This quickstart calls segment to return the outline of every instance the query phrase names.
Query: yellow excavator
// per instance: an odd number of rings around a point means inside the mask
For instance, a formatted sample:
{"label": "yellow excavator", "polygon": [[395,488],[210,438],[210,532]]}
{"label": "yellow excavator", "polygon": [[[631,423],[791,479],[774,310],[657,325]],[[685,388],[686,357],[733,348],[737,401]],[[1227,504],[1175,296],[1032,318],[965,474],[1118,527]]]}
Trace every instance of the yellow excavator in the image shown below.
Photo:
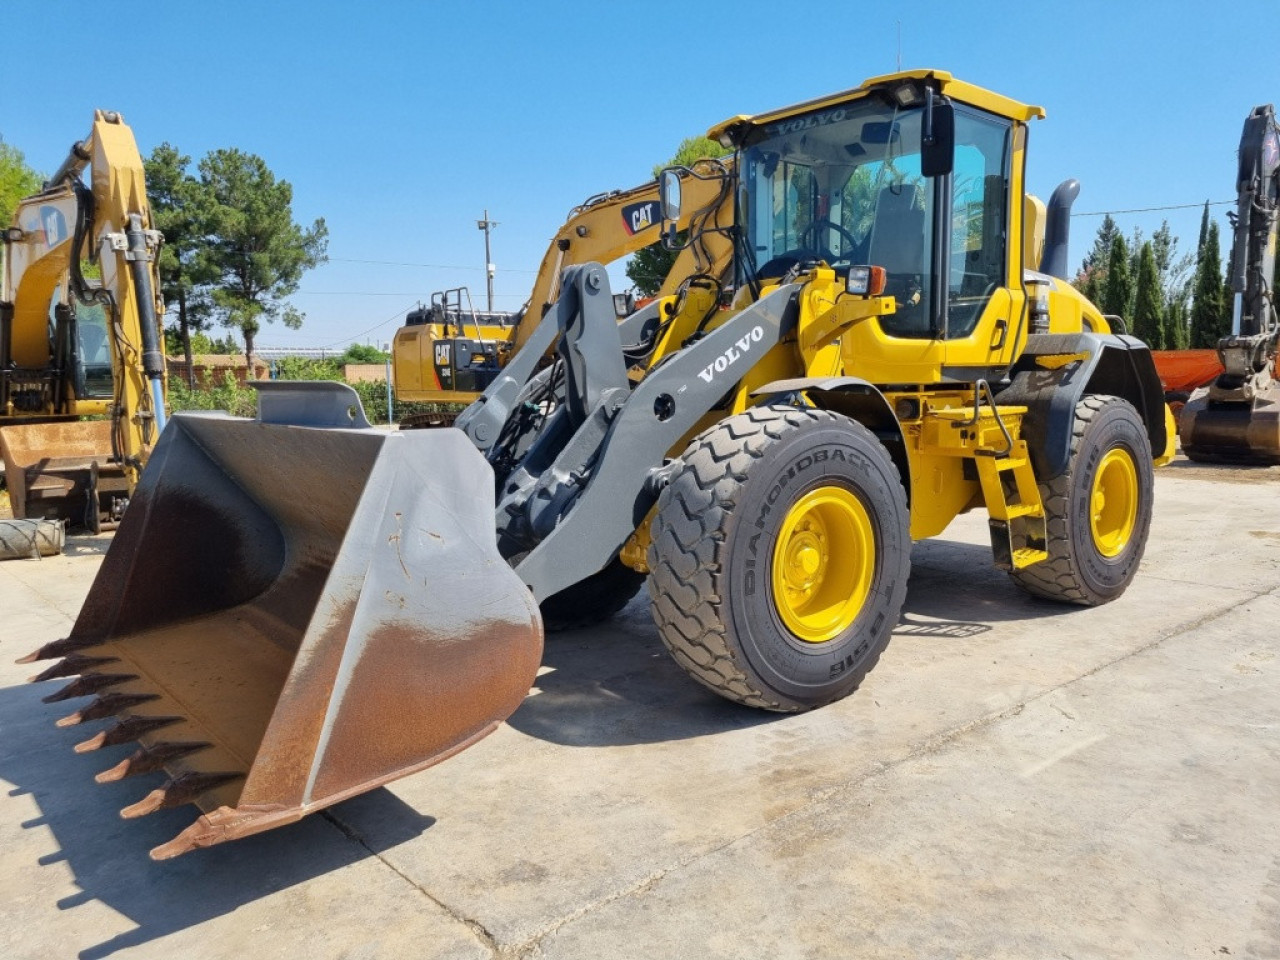
{"label": "yellow excavator", "polygon": [[[272,828],[440,761],[477,742],[522,704],[541,664],[545,599],[611,591],[610,570],[646,575],[657,633],[696,682],[739,704],[787,713],[817,708],[851,694],[884,652],[905,600],[912,541],[941,534],[959,513],[986,511],[994,564],[1033,596],[1089,607],[1120,597],[1139,570],[1152,516],[1153,466],[1173,457],[1172,421],[1146,344],[1111,332],[1103,315],[1065,281],[1071,181],[1046,206],[1024,192],[1028,125],[1044,111],[927,69],[872,78],[852,90],[717,125],[710,134],[736,153],[715,223],[732,224],[733,272],[727,281],[688,286],[617,321],[605,269],[592,262],[564,269],[555,302],[492,383],[449,429],[389,432],[368,429],[353,392],[341,384],[260,383],[257,418],[175,415],[164,433],[71,634],[26,658],[55,661],[37,679],[79,676],[47,700],[77,700],[62,726],[99,721],[76,750],[138,744],[107,761],[99,780],[165,774],[125,817],[191,802],[200,816],[151,856],[164,858]],[[665,243],[679,245],[686,180],[674,169],[659,180]]]}
{"label": "yellow excavator", "polygon": [[[403,402],[467,404],[477,399],[524,343],[557,298],[564,268],[589,261],[610,263],[658,241],[659,201],[656,179],[630,189],[598,194],[575,207],[552,239],[541,262],[529,301],[514,315],[475,310],[466,287],[434,292],[429,305],[410,312],[393,339],[392,375],[396,398]],[[657,296],[672,296],[686,279],[704,274],[719,279],[730,258],[730,243],[726,229],[698,229],[699,243],[682,250]],[[718,160],[697,162],[684,176],[688,211],[678,225],[683,229],[723,210],[724,164]],[[420,426],[452,421],[452,414],[417,414],[401,426]],[[616,310],[620,318],[630,312],[625,296],[620,295]]]}
{"label": "yellow excavator", "polygon": [[[152,226],[141,159],[131,130],[116,113],[97,110],[89,136],[73,145],[67,158],[39,193],[22,200],[4,236],[4,265],[0,299],[0,441],[14,516],[22,518],[61,518],[96,530],[115,525],[137,484],[141,469],[165,425],[165,364],[161,348],[158,252],[162,237]],[[99,264],[100,279],[87,278],[81,270],[84,262]]]}

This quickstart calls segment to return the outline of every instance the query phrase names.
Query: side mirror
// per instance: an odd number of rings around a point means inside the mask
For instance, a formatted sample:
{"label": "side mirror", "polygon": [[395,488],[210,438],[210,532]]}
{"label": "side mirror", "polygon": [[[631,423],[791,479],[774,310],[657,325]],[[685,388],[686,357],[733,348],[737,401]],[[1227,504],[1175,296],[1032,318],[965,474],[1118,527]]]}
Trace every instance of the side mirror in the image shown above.
{"label": "side mirror", "polygon": [[661,233],[664,247],[670,250],[680,249],[677,225],[681,213],[682,187],[679,168],[667,168],[660,172],[659,181],[660,209],[662,221]]}
{"label": "side mirror", "polygon": [[675,221],[679,219],[681,211],[682,189],[681,180],[677,168],[668,168],[661,171],[659,179],[661,216],[664,221]]}
{"label": "side mirror", "polygon": [[952,173],[954,164],[955,142],[955,126],[954,107],[949,100],[936,97],[932,88],[927,88],[922,134],[921,174],[927,177],[937,177]]}

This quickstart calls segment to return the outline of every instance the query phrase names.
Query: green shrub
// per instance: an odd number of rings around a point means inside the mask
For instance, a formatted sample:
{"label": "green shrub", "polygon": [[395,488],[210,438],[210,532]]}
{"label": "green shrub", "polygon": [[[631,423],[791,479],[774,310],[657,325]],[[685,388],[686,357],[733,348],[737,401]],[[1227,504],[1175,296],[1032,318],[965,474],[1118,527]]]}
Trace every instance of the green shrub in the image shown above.
{"label": "green shrub", "polygon": [[235,416],[254,416],[256,412],[256,395],[251,389],[239,383],[232,372],[224,371],[220,381],[215,381],[211,373],[206,371],[193,391],[182,378],[170,378],[168,396],[170,410],[174,411],[191,410],[221,410]]}

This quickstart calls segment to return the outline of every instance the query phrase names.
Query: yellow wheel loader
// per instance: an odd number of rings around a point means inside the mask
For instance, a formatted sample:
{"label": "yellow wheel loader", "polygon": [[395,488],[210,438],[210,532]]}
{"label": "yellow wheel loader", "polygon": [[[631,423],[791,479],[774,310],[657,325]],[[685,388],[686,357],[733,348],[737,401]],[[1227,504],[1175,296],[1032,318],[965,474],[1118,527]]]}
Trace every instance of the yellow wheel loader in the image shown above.
{"label": "yellow wheel loader", "polygon": [[[117,522],[150,451],[164,427],[165,368],[160,339],[158,253],[161,237],[152,227],[141,159],[131,130],[116,113],[97,111],[89,136],[73,145],[69,155],[39,194],[23,199],[4,237],[3,285],[0,289],[0,447],[16,517],[66,519],[96,531]],[[86,278],[81,271],[82,260],[100,264],[101,279]],[[103,416],[103,421],[80,421],[87,415]],[[91,174],[87,186],[80,177],[87,168]]]}
{"label": "yellow wheel loader", "polygon": [[[539,602],[604,589],[618,570],[645,574],[661,640],[693,678],[729,700],[774,711],[806,711],[849,695],[881,656],[904,603],[912,540],[940,534],[960,512],[988,512],[994,563],[1033,595],[1090,606],[1122,594],[1141,563],[1152,513],[1153,464],[1172,456],[1172,427],[1147,346],[1109,331],[1103,316],[1064,281],[1071,181],[1045,206],[1023,192],[1028,124],[1043,111],[929,70],[877,77],[850,91],[717,126],[711,133],[737,152],[726,181],[734,256],[733,282],[694,282],[617,323],[604,268],[586,263],[563,271],[558,298],[519,351],[451,429],[389,433],[367,429],[353,392],[336,384],[261,384],[257,419],[178,415],[171,421],[71,634],[28,658],[56,660],[41,677],[79,676],[50,700],[87,696],[61,724],[111,719],[76,749],[138,743],[133,753],[108,763],[102,779],[162,771],[168,776],[124,815],[193,802],[200,817],[151,855],[162,858],[271,828],[448,757],[484,736],[520,705],[540,665],[543,631]],[[682,189],[678,170],[662,176],[665,235],[675,244]]]}
{"label": "yellow wheel loader", "polygon": [[[429,306],[411,311],[393,339],[392,375],[396,398],[402,402],[467,403],[476,400],[525,342],[557,298],[563,269],[584,262],[610,263],[658,241],[660,216],[657,179],[630,189],[597,194],[574,209],[552,239],[540,265],[530,298],[518,313],[508,315],[475,310],[466,287],[433,293]],[[681,252],[657,295],[671,296],[685,279],[703,274],[719,278],[729,263],[731,245],[726,230],[733,213],[723,194],[728,181],[724,162],[706,159],[683,173],[687,212],[679,219],[680,230],[696,224],[699,241]],[[452,422],[452,414],[430,413],[413,416],[401,426],[430,426]],[[729,219],[718,225],[710,222],[717,214]],[[619,308],[619,318],[632,311]]]}

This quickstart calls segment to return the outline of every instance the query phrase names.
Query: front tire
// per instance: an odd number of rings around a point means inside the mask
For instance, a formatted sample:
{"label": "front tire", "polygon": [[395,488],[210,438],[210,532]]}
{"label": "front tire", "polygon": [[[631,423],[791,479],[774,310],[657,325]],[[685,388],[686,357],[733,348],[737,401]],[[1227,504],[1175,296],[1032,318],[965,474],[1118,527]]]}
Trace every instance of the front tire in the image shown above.
{"label": "front tire", "polygon": [[1026,591],[1040,597],[1087,606],[1098,606],[1121,595],[1134,577],[1146,548],[1153,508],[1153,459],[1147,430],[1136,410],[1126,401],[1115,396],[1087,395],[1077,404],[1068,466],[1061,474],[1038,485],[1046,513],[1049,559],[1010,573],[1014,580]]}
{"label": "front tire", "polygon": [[909,515],[901,478],[885,447],[861,424],[828,411],[766,405],[728,418],[696,438],[682,456],[683,465],[660,496],[648,558],[653,614],[664,644],[689,675],[723,697],[749,705],[788,713],[811,709],[851,694],[880,657],[903,607],[910,564]]}

